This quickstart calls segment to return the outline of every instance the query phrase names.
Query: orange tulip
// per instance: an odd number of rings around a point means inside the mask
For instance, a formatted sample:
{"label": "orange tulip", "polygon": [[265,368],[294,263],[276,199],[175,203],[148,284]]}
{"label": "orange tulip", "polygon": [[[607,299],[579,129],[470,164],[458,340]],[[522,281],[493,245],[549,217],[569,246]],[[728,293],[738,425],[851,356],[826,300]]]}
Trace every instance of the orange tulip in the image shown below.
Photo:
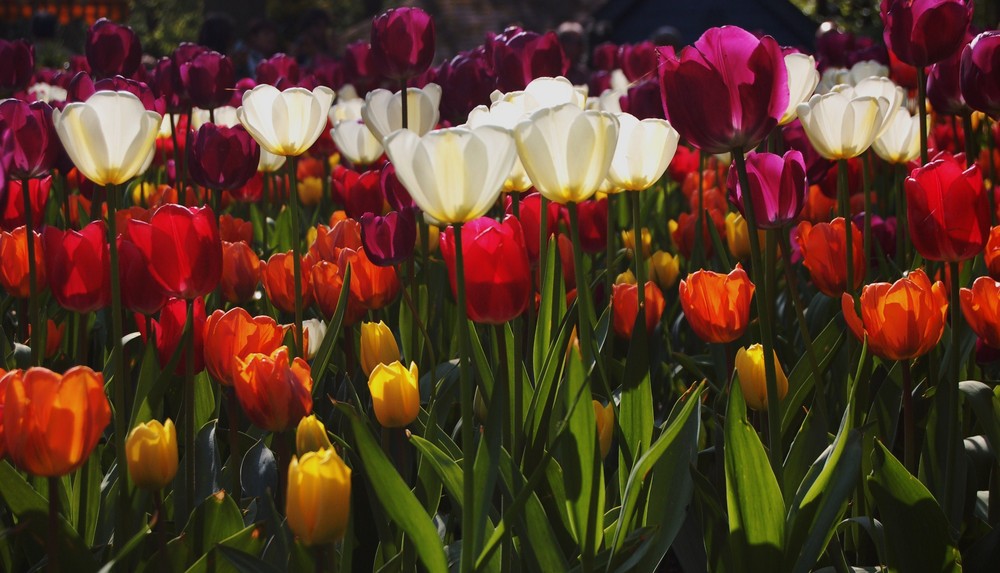
{"label": "orange tulip", "polygon": [[963,288],[959,291],[961,309],[966,320],[972,329],[985,344],[994,348],[1000,348],[1000,283],[989,277],[979,277],[974,282],[971,289]]}
{"label": "orange tulip", "polygon": [[[294,280],[293,269],[295,255],[291,250],[286,253],[276,253],[271,256],[262,269],[261,276],[268,298],[274,306],[286,312],[294,312],[295,308]],[[309,306],[312,302],[312,283],[308,260],[303,258],[301,277],[301,292],[303,308]]]}
{"label": "orange tulip", "polygon": [[[338,265],[328,261],[322,260],[312,266],[311,273],[315,299],[322,313],[327,319],[331,319],[336,311],[343,285],[343,276]],[[365,307],[353,297],[348,296],[348,305],[343,319],[345,325],[352,325],[358,322],[366,313]]]}
{"label": "orange tulip", "polygon": [[687,321],[699,338],[709,343],[725,343],[738,339],[745,331],[749,323],[750,303],[754,293],[755,287],[741,265],[737,264],[736,268],[727,275],[705,270],[700,270],[690,274],[679,284],[679,298]]}
{"label": "orange tulip", "polygon": [[984,261],[986,265],[989,276],[995,280],[1000,279],[1000,226],[991,227],[990,235],[985,248],[984,255]]}
{"label": "orange tulip", "polygon": [[223,241],[222,273],[220,278],[219,287],[222,294],[226,301],[236,304],[248,301],[252,298],[260,278],[260,261],[256,253],[243,241],[232,243]]}
{"label": "orange tulip", "polygon": [[[624,284],[614,284],[612,294],[613,322],[614,332],[620,337],[627,339],[631,338],[638,313],[638,286],[634,284]],[[655,283],[649,281],[644,284],[645,306],[645,323],[647,332],[651,333],[659,322],[665,309],[665,300],[660,290]]]}
{"label": "orange tulip", "polygon": [[944,285],[940,282],[931,283],[924,270],[918,269],[893,283],[875,283],[864,286],[860,297],[861,317],[856,313],[854,297],[846,293],[842,294],[842,307],[846,323],[857,338],[863,340],[867,338],[869,349],[876,355],[889,360],[909,360],[925,354],[935,346],[943,334],[948,304]]}
{"label": "orange tulip", "polygon": [[395,299],[401,287],[394,267],[380,267],[371,262],[364,249],[355,250],[346,248],[341,250],[337,266],[344,272],[351,265],[350,297],[369,310],[377,310],[386,306]]}
{"label": "orange tulip", "polygon": [[105,394],[102,374],[83,366],[77,366],[60,375],[45,368],[31,368],[26,371],[16,370],[6,374],[2,385],[6,385],[3,414],[4,436],[8,454],[16,466],[36,476],[58,477],[73,471],[83,465],[97,444],[110,420],[111,410]]}
{"label": "orange tulip", "polygon": [[[66,329],[66,322],[57,325],[53,319],[48,319],[46,328],[45,355],[46,358],[52,358],[59,349]],[[29,337],[31,334],[31,325],[28,326]]]}
{"label": "orange tulip", "polygon": [[[814,225],[806,221],[801,222],[794,232],[800,248],[804,264],[809,271],[814,285],[823,293],[833,298],[840,297],[847,289],[846,265],[845,224],[843,218],[839,217],[828,223],[819,223]],[[864,282],[865,265],[862,234],[858,228],[852,224],[853,274],[853,289],[859,288]]]}
{"label": "orange tulip", "polygon": [[336,221],[331,228],[320,224],[317,228],[317,237],[308,250],[315,260],[324,260],[336,263],[339,258],[341,249],[346,248],[359,251],[362,247],[360,225],[355,219],[344,218]]}
{"label": "orange tulip", "polygon": [[236,358],[236,374],[234,385],[240,405],[251,422],[258,427],[273,432],[285,431],[296,426],[302,418],[312,412],[312,399],[311,394],[313,383],[309,365],[301,358],[290,359],[288,348],[284,345],[270,354],[256,353],[249,354],[245,359]]}
{"label": "orange tulip", "polygon": [[224,214],[219,217],[219,229],[220,237],[223,241],[234,242],[242,241],[248,244],[252,243],[253,239],[253,226],[251,222],[228,214]]}
{"label": "orange tulip", "polygon": [[233,386],[237,373],[236,359],[246,359],[250,354],[257,353],[269,355],[282,345],[286,329],[267,316],[252,317],[244,308],[235,307],[228,311],[216,310],[206,320],[204,330],[204,352],[205,366],[214,379],[226,386]]}
{"label": "orange tulip", "polygon": [[[25,227],[21,226],[10,232],[0,231],[0,285],[12,296],[19,298],[27,298],[32,296],[30,285],[26,233]],[[36,269],[36,281],[39,289],[43,289],[46,285],[46,279],[43,248],[40,234],[34,234],[34,242]]]}

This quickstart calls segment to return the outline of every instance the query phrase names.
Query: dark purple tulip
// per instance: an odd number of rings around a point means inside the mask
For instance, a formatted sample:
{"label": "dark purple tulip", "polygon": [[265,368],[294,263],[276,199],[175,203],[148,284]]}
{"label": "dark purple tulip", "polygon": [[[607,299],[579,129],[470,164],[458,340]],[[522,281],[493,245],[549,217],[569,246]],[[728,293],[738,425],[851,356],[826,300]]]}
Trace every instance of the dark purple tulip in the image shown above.
{"label": "dark purple tulip", "polygon": [[493,43],[493,65],[497,80],[497,89],[506,92],[521,90],[532,80],[539,77],[548,77],[565,76],[571,64],[566,56],[555,32],[550,31],[542,35],[532,32],[520,32],[502,43]]}
{"label": "dark purple tulip", "polygon": [[235,68],[231,59],[226,56],[214,51],[207,51],[201,53],[181,66],[180,71],[182,82],[192,103],[196,106],[203,109],[213,109],[224,105],[229,101],[236,79]]}
{"label": "dark purple tulip", "polygon": [[0,90],[15,91],[26,87],[34,70],[34,48],[32,44],[22,39],[11,41],[0,39],[0,62],[5,62],[0,68]]}
{"label": "dark purple tulip", "polygon": [[746,150],[756,147],[777,124],[788,104],[787,72],[780,47],[771,36],[758,37],[738,27],[725,26],[707,30],[693,45],[685,47],[678,56],[671,55],[671,50],[661,50],[660,79],[665,112],[673,127],[691,144],[709,153],[721,153],[738,149]]}
{"label": "dark purple tulip", "polygon": [[610,72],[619,67],[619,61],[618,57],[619,51],[619,47],[609,41],[596,45],[592,52],[591,69],[598,71],[603,71]]}
{"label": "dark purple tulip", "polygon": [[358,40],[346,46],[345,51],[344,61],[346,76],[349,82],[355,82],[360,79],[369,78],[373,78],[375,74],[371,51],[371,45],[368,41]]}
{"label": "dark purple tulip", "polygon": [[963,115],[971,111],[966,103],[961,91],[960,80],[960,72],[961,52],[955,54],[942,61],[931,66],[927,75],[926,95],[934,110],[939,114],[952,115]]}
{"label": "dark purple tulip", "polygon": [[588,89],[590,94],[597,95],[603,94],[605,90],[611,89],[611,73],[603,70],[599,70],[591,73],[587,83],[588,83]]}
{"label": "dark purple tulip", "polygon": [[495,81],[483,50],[479,49],[457,55],[438,71],[437,83],[442,86],[441,112],[442,116],[456,123],[464,122],[470,111],[479,105],[489,105],[490,95],[494,88]]}
{"label": "dark purple tulip", "polygon": [[255,73],[257,83],[262,84],[277,85],[283,78],[286,83],[295,86],[300,81],[301,73],[299,66],[294,57],[282,53],[278,53],[268,59],[262,61],[257,65]]}
{"label": "dark purple tulip", "polygon": [[799,151],[803,156],[806,166],[806,173],[809,184],[816,184],[823,180],[834,164],[832,161],[824,158],[815,150],[804,131],[800,121],[796,119],[782,128],[782,137],[785,148]]}
{"label": "dark purple tulip", "polygon": [[623,112],[633,115],[639,119],[655,118],[664,119],[664,114],[659,82],[654,76],[634,84],[629,87],[626,95],[621,98],[620,103]]}
{"label": "dark purple tulip", "polygon": [[256,86],[255,80],[251,78],[242,78],[236,81],[235,88],[230,93],[231,97],[228,105],[238,109],[242,104],[242,98],[244,93],[252,89]]}
{"label": "dark purple tulip", "polygon": [[[894,258],[896,253],[896,243],[897,221],[896,217],[892,216],[885,219],[876,214],[872,214],[871,219],[871,223],[872,235],[877,242],[882,252],[889,258]],[[852,217],[853,223],[860,229],[864,229],[864,212],[860,212]],[[878,251],[872,250],[871,254],[872,264],[878,265]]]}
{"label": "dark purple tulip", "polygon": [[179,112],[182,108],[182,102],[181,98],[182,92],[181,86],[177,85],[175,80],[174,63],[172,58],[168,57],[162,57],[156,64],[152,70],[149,84],[151,88],[158,97],[164,101],[167,110],[173,113]]}
{"label": "dark purple tulip", "polygon": [[28,103],[15,99],[8,99],[0,102],[0,132],[6,131],[2,145],[3,163],[9,177],[17,179],[44,177],[51,170],[59,156],[61,146],[52,122],[52,109],[47,103],[41,102]]}
{"label": "dark purple tulip", "polygon": [[836,28],[830,28],[816,37],[816,56],[820,70],[830,67],[849,67],[847,57],[854,47],[855,38],[851,32],[842,31]]}
{"label": "dark purple tulip", "polygon": [[390,163],[388,163],[381,169],[379,182],[381,191],[386,200],[393,209],[401,211],[416,207],[415,203],[407,190],[397,178],[395,167]]}
{"label": "dark purple tulip", "polygon": [[93,24],[88,30],[85,45],[85,51],[88,63],[93,73],[100,77],[108,77],[116,75],[130,76],[136,72],[140,65],[142,52],[139,38],[130,27],[118,24],[103,18]]}
{"label": "dark purple tulip", "polygon": [[[807,185],[804,160],[800,152],[792,150],[781,156],[775,154],[751,152],[746,159],[746,167],[757,226],[766,229],[777,229],[794,221],[804,205]],[[745,215],[743,197],[745,190],[739,185],[736,168],[730,168],[727,183],[730,201]]]}
{"label": "dark purple tulip", "polygon": [[989,31],[977,35],[961,54],[960,75],[961,90],[968,105],[973,109],[984,112],[996,120],[1000,119],[1000,31]]}
{"label": "dark purple tulip", "polygon": [[163,114],[166,110],[165,100],[161,97],[157,97],[153,91],[146,83],[118,76],[107,78],[94,82],[89,75],[84,72],[78,72],[73,78],[67,91],[67,102],[84,102],[97,91],[127,91],[138,97],[147,110]]}
{"label": "dark purple tulip", "polygon": [[424,72],[430,65],[434,57],[436,37],[434,23],[430,15],[419,8],[403,7],[391,9],[375,17],[372,21],[370,41],[373,61],[376,67],[384,76],[398,81]]}
{"label": "dark purple tulip", "polygon": [[883,38],[886,45],[902,62],[919,67],[925,67],[943,60],[960,50],[972,17],[973,5],[972,0],[882,0],[880,11],[884,27]]}
{"label": "dark purple tulip", "polygon": [[377,266],[391,266],[399,263],[412,256],[416,242],[416,223],[413,209],[405,209],[400,211],[393,211],[384,216],[367,213],[360,218],[361,236],[362,244],[370,260]]}
{"label": "dark purple tulip", "polygon": [[644,79],[648,76],[653,78],[657,67],[657,52],[654,44],[648,40],[634,45],[624,44],[619,49],[619,63],[624,74],[631,83]]}
{"label": "dark purple tulip", "polygon": [[260,156],[260,148],[247,131],[240,125],[228,127],[207,123],[201,126],[197,132],[189,132],[186,148],[188,156],[188,170],[193,180],[203,186],[211,189],[226,190],[242,187],[256,172]]}
{"label": "dark purple tulip", "polygon": [[345,84],[345,66],[343,62],[334,60],[330,61],[326,61],[314,67],[312,73],[315,77],[319,85],[323,85],[335,90],[337,90]]}

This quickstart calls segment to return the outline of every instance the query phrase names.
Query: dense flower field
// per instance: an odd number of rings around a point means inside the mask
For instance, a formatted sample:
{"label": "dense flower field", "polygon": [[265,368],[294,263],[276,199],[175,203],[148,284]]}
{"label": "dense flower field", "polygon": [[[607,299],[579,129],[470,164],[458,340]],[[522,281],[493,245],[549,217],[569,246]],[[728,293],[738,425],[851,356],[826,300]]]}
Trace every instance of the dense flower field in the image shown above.
{"label": "dense flower field", "polygon": [[6,571],[700,571],[990,571],[997,563],[1000,483],[1000,231],[995,182],[1000,161],[1000,32],[970,30],[972,6],[961,0],[882,0],[883,39],[873,40],[827,30],[812,55],[734,26],[709,29],[690,47],[598,44],[586,70],[568,59],[556,35],[509,28],[435,67],[435,24],[420,8],[395,8],[373,19],[370,41],[350,45],[344,59],[303,68],[282,53],[260,63],[255,78],[238,79],[229,57],[186,42],[150,69],[140,65],[141,39],[128,27],[101,19],[87,33],[86,52],[61,70],[35,69],[31,44],[0,40],[0,133],[0,268],[3,376],[0,380],[0,562]]}

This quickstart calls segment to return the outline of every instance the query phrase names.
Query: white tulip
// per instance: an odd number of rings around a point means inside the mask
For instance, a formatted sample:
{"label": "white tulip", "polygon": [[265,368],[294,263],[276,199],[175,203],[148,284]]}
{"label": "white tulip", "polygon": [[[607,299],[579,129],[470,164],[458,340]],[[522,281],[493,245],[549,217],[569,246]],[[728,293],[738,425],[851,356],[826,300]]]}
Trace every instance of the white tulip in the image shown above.
{"label": "white tulip", "polygon": [[[398,91],[394,93],[384,89],[376,89],[367,94],[361,113],[362,118],[375,137],[384,145],[387,137],[396,131],[402,129],[402,92]],[[407,110],[408,114],[407,129],[421,136],[431,131],[438,124],[441,93],[441,86],[430,82],[423,88],[407,88]]]}
{"label": "white tulip", "polygon": [[621,102],[621,98],[628,93],[612,89],[607,89],[599,97],[598,109],[611,113],[616,114],[622,113]]}
{"label": "white tulip", "polygon": [[28,88],[27,93],[34,96],[37,101],[42,101],[48,103],[53,103],[65,101],[68,96],[67,90],[63,88],[45,83],[36,83]]}
{"label": "white tulip", "polygon": [[572,103],[581,109],[585,107],[587,95],[585,91],[580,90],[564,77],[559,76],[554,78],[544,77],[534,79],[522,90],[510,92],[504,94],[495,90],[491,96],[491,102],[506,101],[518,106],[526,116],[540,109],[557,106],[566,103]]}
{"label": "white tulip", "polygon": [[342,154],[354,165],[369,165],[375,162],[383,153],[383,148],[381,144],[361,120],[345,120],[337,123],[331,131],[331,137]]}
{"label": "white tulip", "polygon": [[619,123],[615,116],[607,112],[585,111],[573,103],[565,103],[555,107],[540,109],[515,127],[514,136],[520,158],[531,181],[543,196],[557,203],[581,202],[591,197],[602,185],[607,177],[618,139]]}
{"label": "white tulip", "polygon": [[331,108],[329,114],[329,119],[334,126],[343,121],[357,121],[362,119],[362,110],[365,104],[365,100],[361,98],[355,97],[356,98],[346,99],[338,98],[337,102]]}
{"label": "white tulip", "polygon": [[866,78],[873,77],[879,77],[888,78],[890,69],[886,66],[874,60],[866,60],[855,63],[849,70],[847,81],[841,83],[849,83],[852,85],[857,85]]}
{"label": "white tulip", "polygon": [[191,129],[197,131],[203,124],[211,122],[219,126],[228,127],[232,127],[240,123],[237,114],[237,108],[230,106],[221,106],[214,109],[214,122],[212,122],[212,114],[209,110],[202,109],[197,107],[192,109],[191,120]]}
{"label": "white tulip", "polygon": [[617,68],[611,71],[610,82],[611,89],[620,92],[627,92],[630,84],[622,69]]}
{"label": "white tulip", "polygon": [[871,146],[876,137],[883,119],[889,110],[889,101],[880,97],[865,96],[849,97],[848,91],[840,90],[821,95],[814,95],[809,101],[798,106],[797,113],[809,140],[820,155],[830,160],[845,159],[858,156]]}
{"label": "white tulip", "polygon": [[421,210],[436,223],[449,224],[466,222],[482,216],[495,204],[505,180],[510,173],[516,156],[515,144],[508,131],[494,126],[485,126],[476,128],[458,127],[431,131],[422,137],[409,130],[399,130],[385,139],[385,151],[395,167],[397,176]]}
{"label": "white tulip", "polygon": [[780,120],[778,125],[786,125],[798,117],[796,112],[798,104],[807,101],[815,91],[820,79],[820,75],[813,56],[800,53],[791,53],[783,57],[787,72],[789,92],[789,99],[788,106]]}
{"label": "white tulip", "polygon": [[175,125],[180,120],[180,116],[176,114],[166,114],[162,116],[158,131],[157,138],[160,139],[172,138],[173,129],[171,123],[172,118]]}
{"label": "white tulip", "polygon": [[849,71],[845,68],[831,67],[824,70],[819,83],[816,88],[815,92],[819,94],[824,94],[830,92],[836,86],[841,84],[850,83],[850,78]]}
{"label": "white tulip", "polygon": [[660,179],[675,154],[679,139],[679,133],[665,120],[651,118],[640,120],[628,113],[616,114],[619,124],[617,144],[607,177],[616,188],[631,191],[641,191],[650,187]]}
{"label": "white tulip", "polygon": [[877,155],[887,162],[895,164],[905,164],[917,158],[920,154],[919,115],[910,115],[906,109],[900,109],[894,115],[892,122],[884,133],[876,139],[872,146]]}
{"label": "white tulip", "polygon": [[257,170],[258,172],[269,173],[275,172],[283,166],[286,160],[286,157],[268,152],[266,149],[260,148],[260,157]]}
{"label": "white tulip", "polygon": [[905,105],[906,96],[904,90],[893,82],[889,78],[877,76],[871,76],[860,80],[853,88],[845,85],[836,86],[834,90],[843,92],[850,98],[862,96],[868,96],[886,99],[889,103],[889,107],[878,128],[876,137],[882,135],[893,120],[895,113]]}
{"label": "white tulip", "polygon": [[311,91],[297,86],[281,91],[271,85],[261,84],[243,94],[242,105],[237,111],[238,119],[263,149],[284,157],[301,155],[313,145],[327,126],[329,109],[336,94],[329,88],[320,86]]}
{"label": "white tulip", "polygon": [[306,348],[304,352],[306,360],[312,360],[319,350],[325,338],[327,331],[327,327],[326,323],[318,319],[313,318],[302,321],[302,329],[305,334],[306,344]]}
{"label": "white tulip", "polygon": [[54,110],[52,118],[55,129],[69,157],[83,175],[98,185],[123,184],[138,174],[151,155],[162,119],[158,113],[146,110],[139,98],[129,92],[97,91],[84,102],[68,104],[62,111]]}
{"label": "white tulip", "polygon": [[[516,104],[499,99],[488,108],[483,105],[478,106],[469,113],[467,124],[469,128],[474,129],[478,127],[490,125],[502,128],[511,131],[518,123],[524,119],[521,108]],[[531,181],[528,177],[519,158],[515,157],[514,163],[509,175],[504,182],[504,192],[522,192],[528,190],[531,186]]]}

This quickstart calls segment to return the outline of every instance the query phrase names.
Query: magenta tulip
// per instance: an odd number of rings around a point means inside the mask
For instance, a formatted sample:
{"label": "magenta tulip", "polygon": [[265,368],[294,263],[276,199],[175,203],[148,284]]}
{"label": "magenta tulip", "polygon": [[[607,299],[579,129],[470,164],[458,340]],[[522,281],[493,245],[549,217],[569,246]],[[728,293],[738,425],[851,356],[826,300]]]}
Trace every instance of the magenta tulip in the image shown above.
{"label": "magenta tulip", "polygon": [[540,77],[564,76],[568,70],[570,65],[556,34],[551,31],[541,35],[534,32],[519,32],[505,41],[493,43],[493,65],[497,81],[497,89],[506,92],[524,89],[531,80]]}
{"label": "magenta tulip", "polygon": [[200,185],[217,190],[228,190],[242,187],[256,174],[260,156],[260,147],[242,125],[227,127],[205,122],[196,132],[189,132],[186,147],[188,158],[188,169],[192,179]]}
{"label": "magenta tulip", "polygon": [[406,209],[399,211],[392,211],[383,217],[372,213],[366,213],[360,218],[361,236],[362,244],[370,260],[377,266],[393,266],[407,259],[412,256],[416,242],[416,223],[413,209]]}
{"label": "magenta tulip", "polygon": [[620,103],[623,112],[633,115],[640,120],[650,118],[665,119],[659,81],[654,77],[631,84],[626,95],[621,98]]}
{"label": "magenta tulip", "polygon": [[228,104],[236,79],[235,68],[232,59],[215,51],[206,51],[199,54],[181,66],[179,71],[182,82],[192,103],[199,108],[212,109]]}
{"label": "magenta tulip", "polygon": [[[757,223],[760,228],[769,229],[777,229],[795,221],[805,202],[807,184],[805,166],[802,154],[798,151],[792,150],[781,156],[775,154],[751,152],[746,158],[746,166],[752,200]],[[743,196],[746,191],[739,184],[735,168],[730,168],[727,183],[730,201],[745,215]]]}
{"label": "magenta tulip", "polygon": [[957,52],[944,60],[933,65],[927,75],[926,92],[927,99],[935,111],[940,114],[951,115],[963,115],[971,111],[963,96],[960,81],[960,74],[961,52]]}
{"label": "magenta tulip", "polygon": [[651,77],[655,77],[658,60],[657,51],[655,46],[650,40],[632,45],[627,44],[620,46],[618,54],[621,70],[630,82],[636,82]]}
{"label": "magenta tulip", "polygon": [[70,82],[67,92],[67,102],[83,102],[98,91],[127,91],[139,98],[145,108],[150,111],[154,111],[162,115],[166,109],[165,99],[157,96],[147,83],[118,76],[102,79],[95,82],[86,72],[78,72]]}
{"label": "magenta tulip", "polygon": [[[591,68],[598,71],[610,72],[619,67],[619,47],[611,42],[605,42],[595,46],[592,52],[591,63]],[[654,55],[654,68],[656,64],[655,55]]]}
{"label": "magenta tulip", "polygon": [[278,53],[267,59],[261,61],[257,66],[255,71],[256,81],[259,84],[266,84],[276,86],[282,85],[279,89],[298,85],[301,78],[301,73],[300,68],[295,58],[283,53]]}
{"label": "magenta tulip", "polygon": [[833,166],[833,162],[821,156],[811,144],[799,120],[796,119],[782,128],[782,137],[784,145],[787,149],[797,150],[802,154],[806,167],[806,173],[809,184],[816,184],[822,181]]}
{"label": "magenta tulip", "polygon": [[419,8],[403,7],[391,9],[373,18],[371,28],[371,55],[376,68],[386,77],[399,81],[426,71],[434,58],[436,37],[434,23],[430,15]]}
{"label": "magenta tulip", "polygon": [[459,54],[442,67],[435,82],[442,86],[442,93],[440,109],[442,117],[450,120],[457,124],[464,122],[470,111],[479,105],[490,105],[490,97],[496,81],[492,74],[492,70],[485,56],[485,51],[481,47],[472,51]]}
{"label": "magenta tulip", "polygon": [[964,49],[961,56],[960,73],[961,90],[967,104],[972,108],[990,115],[995,120],[1000,120],[1000,31],[989,31],[978,35]]}
{"label": "magenta tulip", "polygon": [[26,87],[34,71],[34,45],[22,39],[11,41],[0,39],[0,62],[5,62],[0,68],[0,90],[13,92]]}
{"label": "magenta tulip", "polygon": [[140,66],[142,51],[139,38],[130,27],[118,24],[103,18],[96,22],[88,29],[85,45],[85,51],[88,63],[92,72],[99,77],[108,77],[116,75],[121,75],[127,77],[132,76]]}
{"label": "magenta tulip", "polygon": [[388,162],[380,171],[380,189],[382,194],[393,209],[399,211],[416,207],[416,205],[406,188],[401,183],[396,175],[395,166]]}
{"label": "magenta tulip", "polygon": [[9,178],[20,179],[43,177],[53,168],[61,150],[61,146],[52,122],[52,109],[47,103],[41,102],[28,103],[15,99],[7,99],[0,102],[0,133],[4,133],[2,145],[3,162]]}
{"label": "magenta tulip", "polygon": [[887,47],[903,62],[918,67],[925,67],[943,60],[960,50],[972,17],[973,3],[969,0],[882,0],[880,11],[884,27],[883,38]]}

